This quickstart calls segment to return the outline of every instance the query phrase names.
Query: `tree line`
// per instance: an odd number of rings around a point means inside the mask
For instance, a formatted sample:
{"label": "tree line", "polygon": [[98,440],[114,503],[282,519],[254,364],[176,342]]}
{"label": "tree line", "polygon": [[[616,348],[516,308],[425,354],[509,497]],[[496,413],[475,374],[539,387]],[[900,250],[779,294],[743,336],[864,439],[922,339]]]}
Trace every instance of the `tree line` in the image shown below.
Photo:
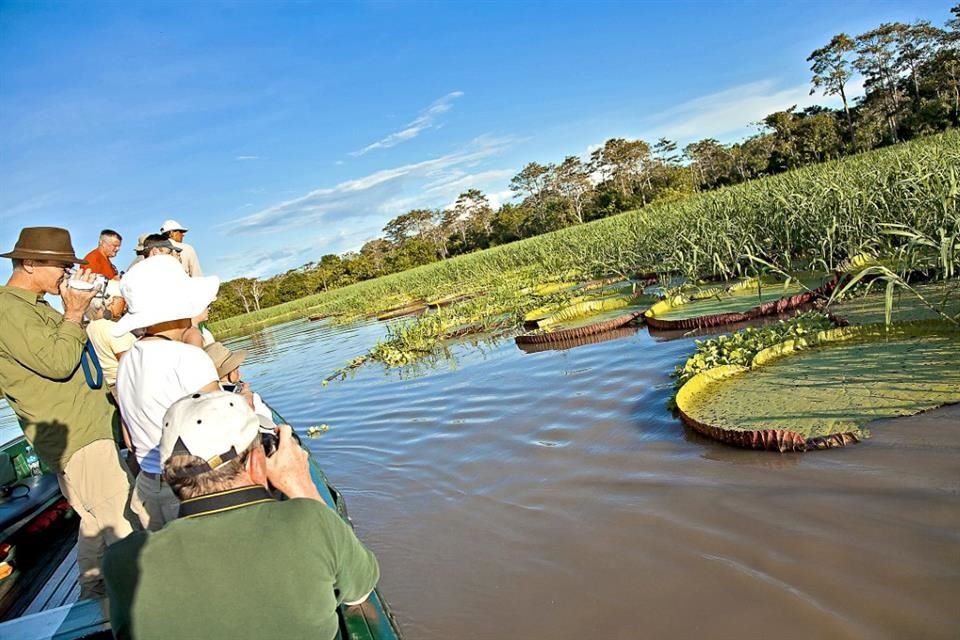
{"label": "tree line", "polygon": [[[950,9],[952,17],[940,28],[925,20],[912,23],[886,23],[854,37],[842,32],[809,55],[812,93],[838,97],[842,107],[835,110],[817,105],[800,110],[794,107],[765,116],[758,134],[728,145],[708,137],[679,149],[677,143],[663,137],[654,142],[611,138],[585,158],[571,155],[556,163],[530,162],[509,181],[515,200],[493,208],[486,194],[474,188],[463,192],[448,209],[412,209],[387,222],[380,237],[365,243],[358,251],[325,255],[316,261],[266,279],[240,278],[227,282],[210,312],[217,319],[252,311],[327,290],[642,207],[904,141],[960,125],[960,3]],[[865,93],[852,101],[848,94],[859,77]]]}

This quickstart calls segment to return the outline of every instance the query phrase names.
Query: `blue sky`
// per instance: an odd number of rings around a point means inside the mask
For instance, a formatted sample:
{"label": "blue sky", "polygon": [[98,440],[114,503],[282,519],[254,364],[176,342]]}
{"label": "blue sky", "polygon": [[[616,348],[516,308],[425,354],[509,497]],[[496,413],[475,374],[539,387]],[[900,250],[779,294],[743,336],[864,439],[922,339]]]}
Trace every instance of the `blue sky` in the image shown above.
{"label": "blue sky", "polygon": [[550,162],[585,153],[609,137],[672,138],[683,143],[708,136],[730,141],[751,133],[750,123],[777,109],[826,101],[809,95],[807,55],[837,32],[859,33],[884,21],[946,20],[952,1],[928,2],[397,2],[294,3],[266,2],[53,2],[0,0],[0,251],[11,248],[22,225],[55,225],[70,228],[78,253],[93,248],[99,228],[113,227],[126,236],[117,266],[127,267],[136,235],[157,229],[168,216],[183,222],[207,272],[226,277],[271,275],[329,254],[356,249],[379,234],[385,222],[410,208],[446,206],[467,188],[482,188],[496,204],[509,199],[508,180],[528,161]]}

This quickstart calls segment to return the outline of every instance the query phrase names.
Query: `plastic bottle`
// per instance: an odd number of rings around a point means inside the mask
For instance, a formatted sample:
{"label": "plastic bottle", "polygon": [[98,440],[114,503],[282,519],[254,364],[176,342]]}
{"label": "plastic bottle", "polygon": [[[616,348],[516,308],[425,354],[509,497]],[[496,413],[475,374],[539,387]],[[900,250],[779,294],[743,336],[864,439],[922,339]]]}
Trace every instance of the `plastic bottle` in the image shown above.
{"label": "plastic bottle", "polygon": [[25,458],[30,470],[30,474],[33,476],[38,476],[42,475],[42,471],[40,461],[36,453],[32,447],[28,446],[25,454]]}

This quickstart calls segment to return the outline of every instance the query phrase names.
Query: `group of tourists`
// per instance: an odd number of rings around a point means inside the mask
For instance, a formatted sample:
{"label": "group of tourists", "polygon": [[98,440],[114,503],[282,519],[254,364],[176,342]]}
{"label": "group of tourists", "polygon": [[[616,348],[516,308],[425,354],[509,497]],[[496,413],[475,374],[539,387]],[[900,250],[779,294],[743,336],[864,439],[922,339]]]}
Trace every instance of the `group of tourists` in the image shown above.
{"label": "group of tourists", "polygon": [[[338,604],[363,602],[380,577],[377,562],[338,514],[324,504],[310,473],[307,452],[300,447],[288,426],[274,424],[272,411],[241,380],[239,368],[245,355],[216,342],[203,323],[220,286],[217,276],[203,276],[195,250],[182,240],[187,230],[175,220],[166,220],[155,234],[141,234],[136,247],[137,259],[122,273],[114,265],[123,237],[112,229],[102,230],[97,247],[83,259],[76,257],[68,230],[54,227],[24,227],[13,250],[0,256],[13,260],[13,274],[0,291],[0,390],[17,415],[24,434],[45,465],[57,475],[62,492],[80,518],[77,558],[82,597],[108,596],[113,634],[123,638],[307,636],[336,637]],[[61,296],[62,314],[45,302],[46,294]],[[83,360],[95,359],[103,375],[100,382]]]}

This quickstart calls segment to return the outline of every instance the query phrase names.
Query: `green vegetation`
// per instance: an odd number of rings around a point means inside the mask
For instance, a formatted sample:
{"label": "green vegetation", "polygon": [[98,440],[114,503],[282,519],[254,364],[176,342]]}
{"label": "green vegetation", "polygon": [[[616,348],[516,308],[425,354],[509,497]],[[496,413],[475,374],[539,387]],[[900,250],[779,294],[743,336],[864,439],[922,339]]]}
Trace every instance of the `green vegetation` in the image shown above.
{"label": "green vegetation", "polygon": [[[842,110],[812,107],[800,112],[793,108],[766,116],[762,133],[728,146],[711,139],[700,140],[679,151],[675,142],[609,139],[586,159],[570,156],[557,163],[528,163],[510,182],[517,201],[494,209],[483,192],[468,188],[448,210],[413,209],[387,222],[383,237],[369,241],[357,252],[324,256],[297,269],[263,280],[241,278],[226,283],[211,310],[211,319],[220,320],[246,312],[249,317],[223,327],[253,326],[267,317],[290,317],[320,304],[320,298],[306,297],[492,247],[514,246],[516,241],[561,229],[577,230],[591,221],[639,208],[642,212],[586,232],[557,236],[571,240],[591,236],[602,240],[601,254],[582,252],[581,260],[558,259],[580,271],[597,271],[596,264],[643,266],[662,273],[667,263],[685,265],[684,273],[728,275],[743,266],[741,255],[777,261],[785,254],[793,271],[798,263],[826,270],[859,245],[867,249],[885,222],[890,233],[903,224],[936,241],[938,234],[921,220],[930,213],[939,221],[956,208],[956,154],[941,153],[942,166],[933,168],[919,149],[886,151],[870,159],[883,165],[874,172],[859,159],[837,163],[840,158],[942,131],[960,123],[960,4],[942,29],[927,22],[883,24],[856,37],[841,33],[809,56],[813,89],[842,99]],[[720,190],[714,199],[692,195],[779,174],[784,180],[737,190]],[[519,265],[504,263],[507,272],[531,263],[528,244],[498,255],[521,258]],[[858,73],[867,93],[853,103],[847,99],[846,88]],[[823,161],[827,163],[812,174],[793,170]],[[618,240],[606,241],[615,229],[626,233]],[[956,138],[948,135],[941,144],[956,146]],[[555,260],[547,261],[545,272],[553,275]],[[890,243],[878,242],[874,249],[884,249]],[[419,274],[404,281],[419,282]],[[660,235],[636,237],[653,231]],[[553,247],[553,239],[540,246]]]}
{"label": "green vegetation", "polygon": [[[908,229],[917,237],[940,238],[942,230],[960,229],[960,131],[951,132],[857,156],[630,212],[318,294],[242,316],[213,323],[211,328],[217,335],[312,314],[331,314],[340,322],[370,316],[408,300],[435,298],[471,291],[482,295],[444,308],[441,323],[428,314],[413,323],[423,323],[437,340],[464,325],[504,329],[520,326],[526,313],[544,305],[563,304],[585,293],[569,284],[617,274],[621,277],[652,272],[684,274],[693,281],[708,276],[729,278],[763,274],[770,265],[785,272],[835,271],[863,253],[899,257],[904,274],[915,271],[941,276],[947,272],[936,251],[890,229]],[[393,346],[403,351],[407,342],[395,334]],[[536,285],[548,282],[567,284],[538,289]],[[412,342],[412,353],[430,349]],[[948,264],[960,258],[960,251],[954,251]],[[397,333],[411,322],[403,321],[393,331]],[[404,358],[383,358],[400,364]]]}
{"label": "green vegetation", "polygon": [[743,330],[709,339],[695,341],[696,351],[683,366],[677,366],[673,374],[677,389],[696,375],[706,370],[725,365],[735,365],[743,367],[749,367],[757,353],[767,348],[788,340],[817,333],[833,327],[833,321],[825,314],[818,312],[808,312],[762,327],[749,327]]}
{"label": "green vegetation", "polygon": [[892,325],[873,325],[827,330],[810,337],[799,337],[759,352],[750,367],[724,366],[704,371],[687,382],[677,395],[677,405],[687,422],[713,436],[740,444],[775,444],[780,450],[835,445],[864,438],[863,425],[880,417],[910,415],[949,403],[960,402],[960,330],[948,323],[923,322]]}

